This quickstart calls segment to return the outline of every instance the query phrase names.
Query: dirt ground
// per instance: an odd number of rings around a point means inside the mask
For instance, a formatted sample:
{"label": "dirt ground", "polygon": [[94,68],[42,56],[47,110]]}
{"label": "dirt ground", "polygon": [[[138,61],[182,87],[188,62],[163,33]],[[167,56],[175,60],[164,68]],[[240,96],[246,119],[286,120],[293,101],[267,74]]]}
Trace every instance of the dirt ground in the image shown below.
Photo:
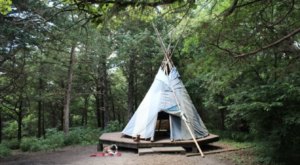
{"label": "dirt ground", "polygon": [[[0,164],[11,165],[54,165],[58,164],[63,165],[71,164],[78,165],[139,165],[180,165],[184,164],[193,165],[232,165],[237,163],[227,158],[233,155],[237,155],[234,153],[239,151],[223,152],[215,154],[211,154],[207,155],[203,158],[199,156],[194,156],[188,157],[183,154],[173,154],[169,153],[165,154],[156,154],[158,153],[143,155],[139,156],[134,150],[130,150],[120,149],[121,156],[117,156],[113,157],[109,156],[101,157],[91,157],[91,155],[97,153],[95,144],[94,146],[77,146],[67,147],[55,151],[27,153],[21,152],[15,152],[11,157],[5,158],[0,159]],[[211,147],[204,147],[204,152],[211,152]],[[221,143],[216,145],[220,145],[223,147]]]}

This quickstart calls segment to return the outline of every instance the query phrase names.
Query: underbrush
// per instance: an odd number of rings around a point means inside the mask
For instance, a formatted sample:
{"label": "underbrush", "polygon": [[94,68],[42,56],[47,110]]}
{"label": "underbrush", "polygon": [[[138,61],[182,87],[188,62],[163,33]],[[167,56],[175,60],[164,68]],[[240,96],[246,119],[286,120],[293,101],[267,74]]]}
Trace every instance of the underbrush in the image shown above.
{"label": "underbrush", "polygon": [[28,151],[32,152],[41,151],[45,151],[54,150],[63,147],[73,145],[86,145],[97,144],[100,135],[105,132],[111,132],[120,131],[123,127],[123,125],[117,121],[110,121],[105,129],[94,128],[86,127],[76,127],[70,128],[68,135],[65,135],[63,131],[60,131],[54,128],[48,129],[46,131],[45,138],[27,137],[23,137],[20,143],[17,139],[12,139],[3,141],[0,145],[0,157],[5,157],[11,154],[11,150],[20,149],[25,152]]}
{"label": "underbrush", "polygon": [[0,158],[5,157],[10,155],[11,151],[6,145],[2,144],[0,144]]}
{"label": "underbrush", "polygon": [[48,129],[46,134],[46,138],[37,138],[33,137],[23,138],[21,143],[19,148],[23,151],[33,151],[31,152],[39,151],[43,151],[54,150],[65,146],[74,145],[83,145],[96,144],[100,133],[99,129],[85,128],[81,127],[77,127],[75,128],[71,128],[69,133],[68,135],[64,135],[64,133],[55,129]]}
{"label": "underbrush", "polygon": [[221,139],[226,139],[238,142],[249,142],[254,140],[253,135],[250,135],[252,134],[246,132],[232,131],[213,130],[211,131],[214,135],[215,134],[219,135]]}
{"label": "underbrush", "polygon": [[268,165],[270,164],[275,165],[300,164],[299,156],[300,146],[293,140],[289,140],[283,148],[284,141],[279,141],[282,139],[275,139],[279,137],[270,135],[265,137],[265,141],[260,138],[254,138],[254,136],[249,133],[238,132],[232,131],[227,131],[213,130],[212,133],[220,136],[220,142],[239,149],[246,149],[238,152],[233,156],[229,158],[237,164],[249,164],[253,164]]}

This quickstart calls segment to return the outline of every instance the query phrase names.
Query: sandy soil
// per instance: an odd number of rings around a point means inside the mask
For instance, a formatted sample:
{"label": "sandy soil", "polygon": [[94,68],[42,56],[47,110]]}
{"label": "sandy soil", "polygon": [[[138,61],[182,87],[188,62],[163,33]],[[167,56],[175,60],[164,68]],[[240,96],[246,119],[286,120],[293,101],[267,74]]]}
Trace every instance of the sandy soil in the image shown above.
{"label": "sandy soil", "polygon": [[[186,155],[178,154],[150,154],[140,156],[134,151],[121,149],[120,151],[122,155],[118,157],[108,157],[110,156],[102,157],[91,157],[89,156],[96,153],[96,146],[74,146],[72,147],[68,147],[54,151],[48,152],[41,152],[29,153],[17,152],[8,158],[0,159],[0,164],[11,165],[53,165],[57,164],[92,165],[143,165],[180,165],[184,164],[191,165],[230,165],[234,163],[227,159],[224,159],[224,155],[229,153],[223,153],[207,155],[203,158],[197,156],[187,157]],[[210,149],[204,149],[205,151]]]}

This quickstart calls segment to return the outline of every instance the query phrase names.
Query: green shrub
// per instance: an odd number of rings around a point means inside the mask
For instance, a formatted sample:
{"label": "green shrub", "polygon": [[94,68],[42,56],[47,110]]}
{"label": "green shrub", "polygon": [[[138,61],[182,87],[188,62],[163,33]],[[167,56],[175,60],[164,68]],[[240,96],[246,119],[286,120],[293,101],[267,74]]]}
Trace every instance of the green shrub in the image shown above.
{"label": "green shrub", "polygon": [[52,129],[47,132],[46,135],[46,139],[40,138],[41,139],[35,138],[23,138],[21,143],[20,147],[22,151],[31,151],[33,152],[38,151],[42,151],[53,150],[64,146],[64,136],[63,132],[60,132],[56,130]]}
{"label": "green shrub", "polygon": [[36,115],[33,114],[29,114],[25,116],[22,123],[23,127],[22,130],[23,130],[22,132],[23,136],[30,136],[36,133],[37,127],[38,126],[34,123],[37,123],[37,119]]}
{"label": "green shrub", "polygon": [[46,139],[38,139],[37,138],[36,143],[32,143],[30,149],[30,151],[34,152],[39,151],[45,151],[53,149],[55,149],[55,146],[53,146],[46,141]]}
{"label": "green shrub", "polygon": [[215,130],[211,131],[211,132],[218,135],[223,139],[228,139],[233,140],[238,142],[242,142],[253,141],[253,135],[250,134],[250,133],[234,131],[224,131],[218,130]]}
{"label": "green shrub", "polygon": [[54,133],[50,135],[49,134],[46,136],[46,140],[45,138],[44,141],[43,145],[47,146],[48,145],[50,146],[49,149],[54,149],[59,148],[64,146],[64,133],[62,132],[57,131],[55,132]]}
{"label": "green shrub", "polygon": [[3,129],[3,134],[5,139],[12,139],[17,137],[17,134],[18,126],[16,121],[9,121],[11,122],[7,122],[5,127]]}
{"label": "green shrub", "polygon": [[76,129],[77,130],[70,131],[68,135],[66,135],[64,141],[64,145],[68,146],[69,145],[80,144],[83,134],[81,133],[84,131],[80,130]]}
{"label": "green shrub", "polygon": [[94,144],[98,143],[99,135],[100,137],[101,133],[100,129],[95,129],[89,128],[85,130],[86,132],[84,137],[83,135],[83,138],[80,144],[85,145],[90,144]]}
{"label": "green shrub", "polygon": [[2,143],[10,149],[14,150],[15,149],[19,149],[20,147],[20,142],[16,139],[10,139],[12,140],[7,140]]}
{"label": "green shrub", "polygon": [[116,120],[114,121],[109,121],[107,125],[104,130],[104,132],[112,132],[121,131],[123,128],[123,124]]}
{"label": "green shrub", "polygon": [[36,144],[38,141],[38,139],[34,138],[23,138],[20,145],[20,149],[25,152],[27,151],[31,151],[32,147],[32,145]]}
{"label": "green shrub", "polygon": [[11,151],[6,145],[0,144],[0,157],[2,158],[10,155]]}
{"label": "green shrub", "polygon": [[82,127],[74,127],[76,128],[72,128],[67,136],[65,136],[65,139],[64,144],[67,145],[71,145],[80,144],[82,145],[93,144],[97,143],[98,139],[100,135],[100,133],[99,129],[95,129]]}
{"label": "green shrub", "polygon": [[252,140],[252,138],[251,134],[243,132],[232,132],[231,135],[231,139],[239,142],[243,142],[247,141]]}
{"label": "green shrub", "polygon": [[58,131],[55,129],[48,129],[46,132],[46,137],[45,139],[41,138],[39,139],[34,137],[28,138],[23,138],[20,147],[22,151],[33,151],[31,152],[39,151],[43,151],[52,150],[63,147],[64,146],[80,144],[81,145],[96,144],[100,135],[100,130],[98,129],[89,128],[81,127],[74,127],[76,128],[71,128],[69,134],[65,136],[63,132],[62,131]]}

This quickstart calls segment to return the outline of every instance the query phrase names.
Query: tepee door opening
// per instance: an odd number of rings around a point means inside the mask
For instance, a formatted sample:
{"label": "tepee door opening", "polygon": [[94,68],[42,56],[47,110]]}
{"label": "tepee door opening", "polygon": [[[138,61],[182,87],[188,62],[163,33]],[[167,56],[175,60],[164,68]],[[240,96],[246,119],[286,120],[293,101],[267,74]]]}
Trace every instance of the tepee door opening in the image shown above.
{"label": "tepee door opening", "polygon": [[172,126],[171,128],[172,123],[172,119],[171,115],[163,111],[160,111],[157,116],[157,118],[154,137],[155,140],[169,139],[171,138]]}
{"label": "tepee door opening", "polygon": [[170,137],[170,118],[168,113],[162,111],[158,113],[156,125],[154,139],[157,140],[168,138]]}

